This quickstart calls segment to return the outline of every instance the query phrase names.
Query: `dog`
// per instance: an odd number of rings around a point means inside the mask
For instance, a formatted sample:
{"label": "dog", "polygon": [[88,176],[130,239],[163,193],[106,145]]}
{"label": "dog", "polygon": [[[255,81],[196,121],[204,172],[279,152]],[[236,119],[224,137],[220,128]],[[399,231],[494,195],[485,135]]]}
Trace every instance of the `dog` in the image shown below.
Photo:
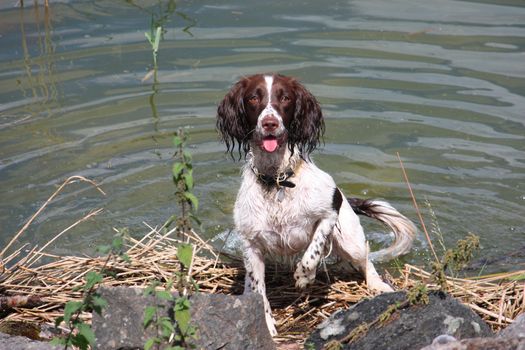
{"label": "dog", "polygon": [[[330,175],[318,168],[310,158],[310,154],[320,145],[325,129],[321,107],[313,95],[294,78],[276,74],[257,74],[240,79],[230,90],[219,104],[217,112],[217,128],[222,139],[233,158],[236,148],[241,158],[244,154],[246,162],[242,172],[242,181],[234,207],[234,221],[243,243],[243,258],[246,271],[245,284],[245,293],[255,292],[263,296],[266,320],[271,336],[278,335],[266,295],[265,278],[265,258],[289,256],[299,257],[294,274],[295,286],[301,290],[314,281],[317,267],[329,248],[340,258],[347,261],[364,276],[369,289],[379,292],[388,292],[394,290],[381,279],[371,261],[384,261],[408,252],[414,238],[416,229],[412,222],[386,202],[368,199],[346,198]],[[390,247],[369,254],[362,227],[357,214],[365,215],[379,220],[391,228],[396,238]]]}

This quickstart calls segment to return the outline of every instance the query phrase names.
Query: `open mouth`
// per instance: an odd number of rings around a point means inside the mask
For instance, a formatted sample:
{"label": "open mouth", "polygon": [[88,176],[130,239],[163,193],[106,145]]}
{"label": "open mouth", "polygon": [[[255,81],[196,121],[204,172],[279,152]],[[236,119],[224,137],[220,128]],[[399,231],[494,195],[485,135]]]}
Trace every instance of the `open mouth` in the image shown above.
{"label": "open mouth", "polygon": [[275,151],[278,147],[279,145],[277,137],[273,135],[268,135],[270,136],[265,136],[262,140],[262,147],[265,151],[270,152],[270,153]]}

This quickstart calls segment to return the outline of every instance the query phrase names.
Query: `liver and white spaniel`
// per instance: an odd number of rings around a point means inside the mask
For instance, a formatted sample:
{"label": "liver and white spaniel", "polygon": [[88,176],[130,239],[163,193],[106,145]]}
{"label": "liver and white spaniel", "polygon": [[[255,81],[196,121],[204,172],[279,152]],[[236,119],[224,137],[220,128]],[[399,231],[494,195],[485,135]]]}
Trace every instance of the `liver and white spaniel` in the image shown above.
{"label": "liver and white spaniel", "polygon": [[[247,160],[242,176],[242,182],[234,208],[235,225],[243,240],[244,263],[246,269],[245,292],[257,292],[263,296],[268,327],[272,336],[277,334],[265,290],[265,257],[299,256],[294,275],[296,287],[303,288],[314,281],[317,267],[329,248],[341,258],[347,261],[364,275],[368,288],[378,291],[392,291],[391,287],[382,281],[371,261],[387,260],[407,252],[410,248],[416,230],[412,222],[387,203],[382,201],[351,198],[347,199],[337,187],[331,176],[317,167],[308,156],[319,144],[324,131],[324,123],[321,108],[313,95],[294,79],[280,75],[253,75],[242,79],[231,88],[218,107],[217,127],[228,149],[232,154],[237,147],[240,155],[244,154]],[[379,220],[391,228],[395,236],[395,241],[390,247],[369,254],[364,234],[356,212]]]}

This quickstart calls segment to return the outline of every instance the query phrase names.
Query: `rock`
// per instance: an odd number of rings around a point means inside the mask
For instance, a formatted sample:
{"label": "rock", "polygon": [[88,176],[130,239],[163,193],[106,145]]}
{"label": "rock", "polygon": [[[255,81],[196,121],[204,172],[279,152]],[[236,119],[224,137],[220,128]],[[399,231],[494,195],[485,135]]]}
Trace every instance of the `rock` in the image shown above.
{"label": "rock", "polygon": [[64,348],[59,346],[54,346],[50,344],[45,342],[35,341],[25,337],[19,336],[12,336],[4,333],[0,333],[0,350],[60,350]]}
{"label": "rock", "polygon": [[[476,314],[456,300],[441,292],[433,292],[429,294],[430,302],[426,305],[413,305],[394,312],[387,321],[373,326],[360,337],[349,343],[343,345],[343,349],[387,349],[392,350],[419,349],[432,343],[435,338],[441,335],[448,335],[457,339],[492,336],[492,332],[488,325]],[[364,323],[370,323],[385,311],[389,306],[406,300],[406,292],[395,292],[382,294],[371,299],[363,301],[346,310],[337,312],[319,326],[306,342],[306,345],[316,349],[322,349],[324,345],[333,340],[339,340],[356,328]]]}
{"label": "rock", "polygon": [[514,321],[514,322],[498,333],[497,337],[514,338],[525,339],[525,313],[521,313]]}
{"label": "rock", "polygon": [[434,340],[432,344],[421,349],[422,350],[498,350],[525,350],[525,340],[520,340],[516,338],[476,338],[464,339],[460,341],[455,340],[445,341],[447,342],[437,341],[439,337]]}
{"label": "rock", "polygon": [[[199,338],[191,343],[198,349],[275,349],[275,345],[266,327],[262,297],[257,294],[234,296],[215,294],[196,294],[191,297],[191,321],[198,329]],[[98,291],[108,303],[101,316],[94,312],[92,326],[96,337],[97,349],[106,350],[129,349],[143,349],[146,341],[157,335],[152,327],[144,331],[143,322],[144,311],[147,306],[155,305],[155,298],[143,296],[144,289],[119,287],[114,288],[102,287]],[[159,300],[157,304],[168,306],[167,302]],[[158,308],[166,313],[168,308]]]}

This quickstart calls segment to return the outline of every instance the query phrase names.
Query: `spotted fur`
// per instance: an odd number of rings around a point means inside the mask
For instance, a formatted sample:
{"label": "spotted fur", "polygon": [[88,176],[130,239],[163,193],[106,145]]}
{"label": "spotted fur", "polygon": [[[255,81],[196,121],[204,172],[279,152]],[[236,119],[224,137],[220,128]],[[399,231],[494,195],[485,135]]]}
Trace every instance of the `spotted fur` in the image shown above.
{"label": "spotted fur", "polygon": [[[229,151],[233,152],[236,144],[247,160],[242,173],[242,181],[234,207],[234,222],[243,242],[244,263],[246,268],[245,293],[255,292],[263,296],[268,328],[272,336],[277,334],[269,303],[266,296],[265,275],[265,257],[298,257],[294,275],[296,288],[302,289],[315,280],[316,270],[328,247],[337,255],[350,263],[363,274],[370,289],[380,291],[392,291],[391,287],[382,281],[369,258],[365,237],[356,212],[374,217],[391,227],[397,239],[392,246],[376,254],[376,258],[392,257],[408,252],[416,229],[411,222],[386,202],[369,200],[365,202],[354,200],[348,201],[337,187],[331,176],[317,167],[310,159],[309,154],[318,146],[324,130],[324,123],[320,106],[312,95],[294,79],[277,75],[256,75],[242,79],[235,84],[219,105],[217,127]],[[256,173],[274,177],[292,171],[294,175],[286,180],[293,183],[294,187],[269,186],[261,182]],[[277,148],[269,147],[265,143],[277,144]]]}

